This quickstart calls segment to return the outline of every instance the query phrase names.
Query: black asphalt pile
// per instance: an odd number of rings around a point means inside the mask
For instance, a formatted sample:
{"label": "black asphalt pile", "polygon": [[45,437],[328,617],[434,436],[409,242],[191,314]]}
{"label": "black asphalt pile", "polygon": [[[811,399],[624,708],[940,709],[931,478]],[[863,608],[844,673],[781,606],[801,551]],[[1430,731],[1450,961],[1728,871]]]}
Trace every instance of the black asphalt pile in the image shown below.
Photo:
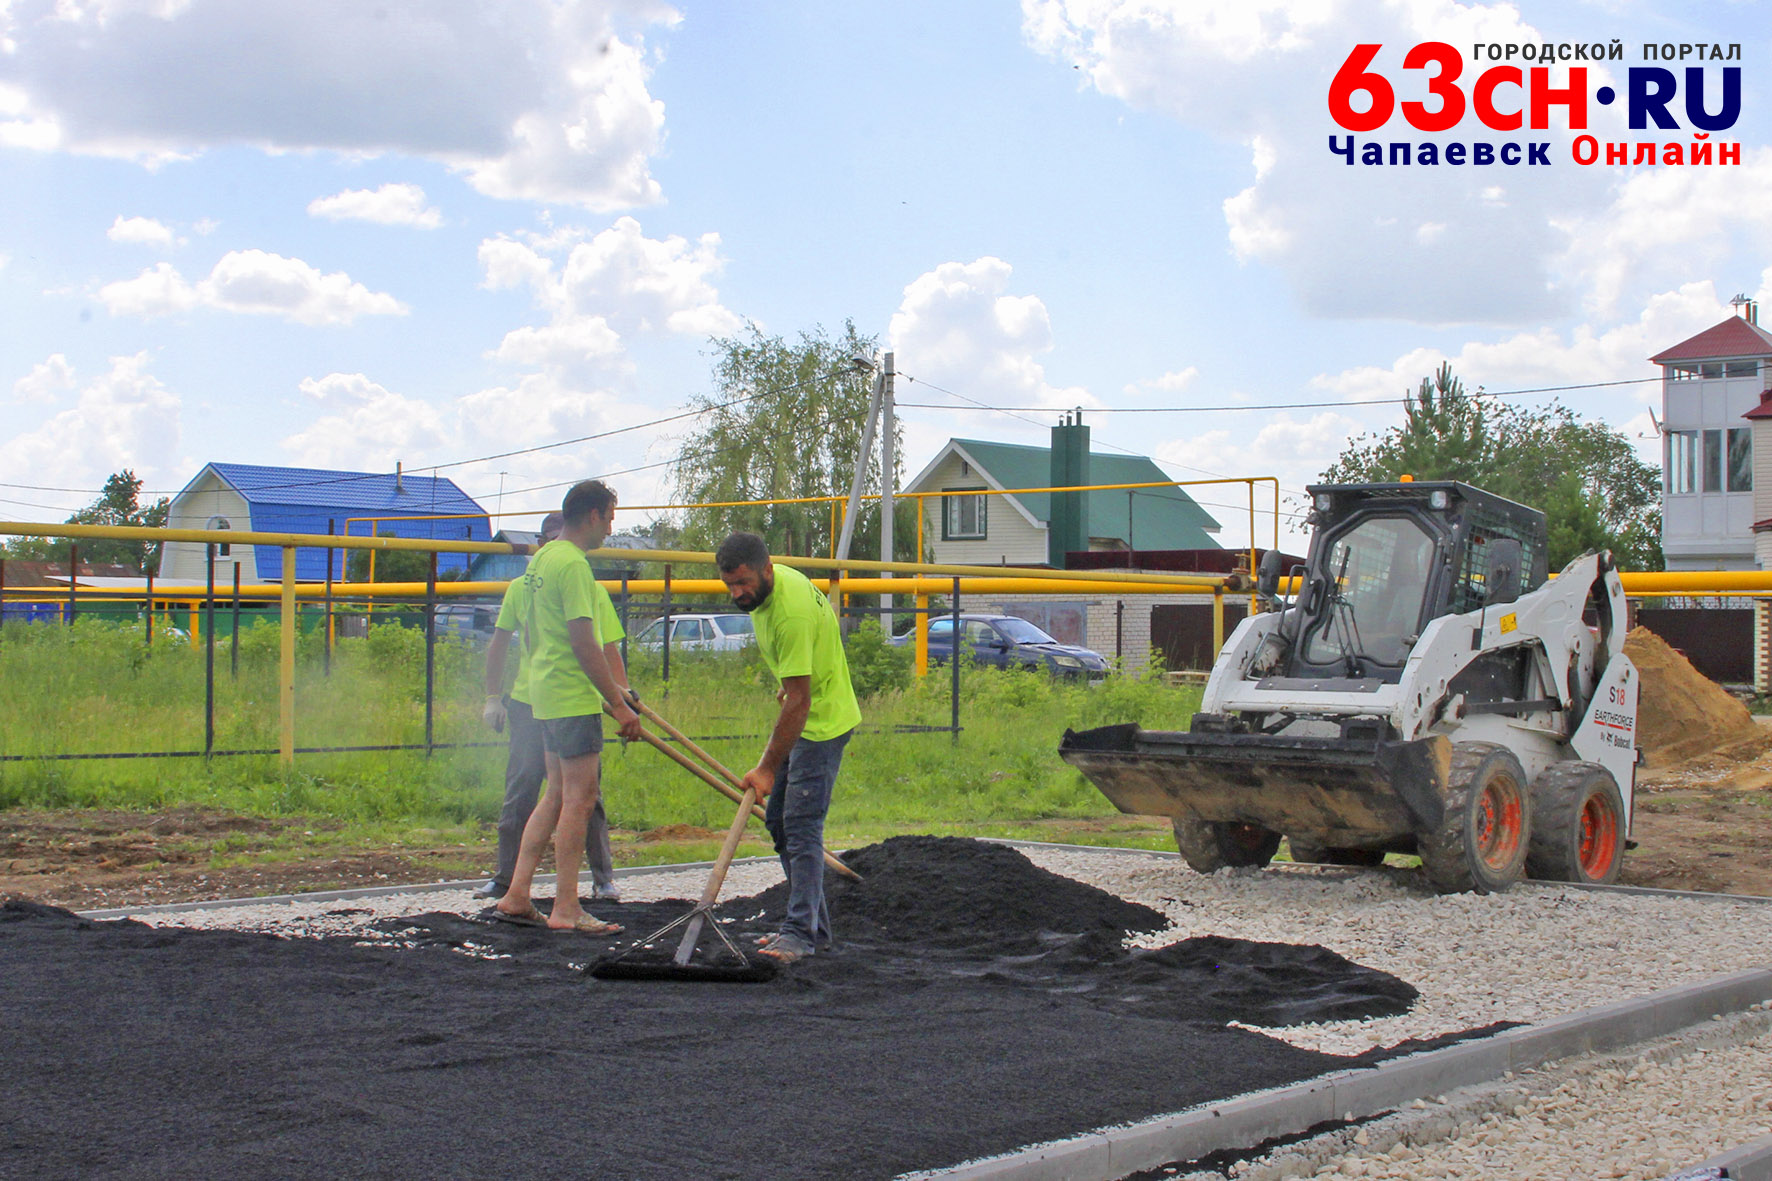
{"label": "black asphalt pile", "polygon": [[[1126,932],[1161,930],[1161,915],[1035,867],[1009,848],[962,841],[902,837],[851,856],[866,882],[830,890],[838,947],[759,985],[600,982],[576,970],[684,912],[687,901],[592,907],[629,928],[614,942],[434,913],[383,922],[385,945],[91,922],[52,908],[6,903],[0,921],[0,1175],[472,1176],[552,1172],[629,1177],[893,1177],[1310,1077],[1350,1063],[1224,1025],[1400,1012],[1414,995],[1406,984],[1316,949],[1201,938],[1138,954],[1119,948]],[[783,898],[777,890],[721,905],[734,939],[768,930]]]}

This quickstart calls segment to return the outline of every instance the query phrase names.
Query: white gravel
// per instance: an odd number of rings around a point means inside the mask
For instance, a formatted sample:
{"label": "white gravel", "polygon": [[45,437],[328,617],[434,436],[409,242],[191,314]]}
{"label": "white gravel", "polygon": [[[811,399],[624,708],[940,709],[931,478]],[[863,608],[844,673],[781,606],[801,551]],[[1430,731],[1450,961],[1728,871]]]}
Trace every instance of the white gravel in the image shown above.
{"label": "white gravel", "polygon": [[[1527,884],[1500,895],[1435,896],[1410,872],[1290,867],[1199,876],[1174,858],[1055,848],[1025,849],[1035,864],[1162,910],[1172,927],[1136,941],[1151,947],[1207,933],[1259,941],[1317,944],[1408,981],[1422,994],[1409,1013],[1396,1017],[1261,1030],[1301,1047],[1340,1054],[1507,1021],[1534,1022],[1739,970],[1772,965],[1772,903],[1617,894]],[[1252,1164],[1243,1171],[1253,1181],[1331,1174],[1379,1177],[1655,1177],[1771,1130],[1772,1013],[1725,1021],[1747,1045],[1684,1046],[1679,1038],[1616,1062],[1595,1060],[1529,1075],[1431,1113],[1394,1135],[1374,1124],[1286,1151],[1281,1163]],[[399,944],[399,937],[370,933],[369,921],[436,910],[474,913],[486,905],[461,888],[348,900],[264,904],[138,916],[155,925],[258,930],[292,937],[359,934],[366,942]],[[623,893],[633,899],[696,896],[705,881],[705,869],[623,876]],[[733,867],[724,896],[750,895],[781,879],[777,864],[760,861]]]}

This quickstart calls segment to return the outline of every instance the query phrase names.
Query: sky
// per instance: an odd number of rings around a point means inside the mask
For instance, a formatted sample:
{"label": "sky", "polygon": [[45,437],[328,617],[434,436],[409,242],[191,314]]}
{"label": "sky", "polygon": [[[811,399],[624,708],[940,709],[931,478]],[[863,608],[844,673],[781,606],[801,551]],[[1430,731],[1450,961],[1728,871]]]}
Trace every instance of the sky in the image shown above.
{"label": "sky", "polygon": [[[1352,440],[1399,422],[1403,394],[1447,359],[1466,384],[1529,406],[1561,404],[1624,431],[1657,463],[1655,353],[1731,315],[1736,294],[1772,303],[1772,15],[1765,3],[1443,3],[1438,0],[1029,0],[995,3],[583,0],[0,0],[0,518],[60,521],[126,466],[155,494],[176,492],[209,461],[443,473],[495,511],[547,510],[572,479],[606,475],[629,507],[670,502],[671,460],[694,421],[675,416],[712,387],[713,339],[758,330],[787,338],[850,321],[894,354],[908,479],[952,436],[1045,445],[1060,412],[1081,407],[1096,449],[1150,455],[1176,480],[1276,476],[1289,499],[1281,540],[1302,545],[1292,504]],[[1739,60],[1703,65],[1712,109],[1732,65],[1741,85],[1738,117],[1711,140],[1741,145],[1738,165],[1576,164],[1575,138],[1693,146],[1697,127],[1677,100],[1673,129],[1629,130],[1624,102],[1591,101],[1579,127],[1564,104],[1541,130],[1492,131],[1469,112],[1450,131],[1417,132],[1399,112],[1360,143],[1544,143],[1545,165],[1350,165],[1332,150],[1331,84],[1358,44],[1380,45],[1370,66],[1405,101],[1427,101],[1427,70],[1404,68],[1410,46],[1441,41],[1460,53],[1464,92],[1491,66],[1472,46],[1605,45],[1617,38],[1624,57],[1586,65],[1585,94],[1627,89],[1647,43],[1740,45]],[[1250,537],[1244,484],[1197,488],[1230,546]],[[1498,113],[1523,107],[1521,87],[1496,87]]]}

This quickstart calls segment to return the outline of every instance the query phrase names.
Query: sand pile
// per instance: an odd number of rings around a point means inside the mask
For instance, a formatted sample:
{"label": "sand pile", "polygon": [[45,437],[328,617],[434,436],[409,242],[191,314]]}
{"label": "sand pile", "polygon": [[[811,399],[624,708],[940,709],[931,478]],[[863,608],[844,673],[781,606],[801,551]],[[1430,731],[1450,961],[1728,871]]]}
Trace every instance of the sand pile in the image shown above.
{"label": "sand pile", "polygon": [[1639,625],[1627,634],[1624,650],[1641,674],[1641,691],[1637,719],[1637,741],[1650,768],[1664,767],[1727,747],[1762,738],[1762,732],[1745,706],[1721,687],[1698,672],[1687,659],[1658,636]]}

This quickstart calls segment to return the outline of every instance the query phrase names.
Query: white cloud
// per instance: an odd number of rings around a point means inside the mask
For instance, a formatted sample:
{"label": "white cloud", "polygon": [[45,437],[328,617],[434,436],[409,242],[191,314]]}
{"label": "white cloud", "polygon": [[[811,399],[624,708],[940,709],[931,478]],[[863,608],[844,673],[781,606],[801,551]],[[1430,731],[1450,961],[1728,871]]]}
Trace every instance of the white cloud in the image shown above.
{"label": "white cloud", "polygon": [[305,430],[284,438],[280,444],[299,464],[348,470],[391,471],[401,460],[410,463],[414,456],[435,454],[449,439],[438,409],[428,402],[395,393],[361,375],[334,372],[321,378],[301,381],[300,390],[327,410]]}
{"label": "white cloud", "polygon": [[[999,258],[985,256],[971,263],[947,262],[918,277],[904,289],[903,299],[888,328],[892,346],[902,358],[916,358],[915,374],[973,398],[997,405],[1039,404],[1058,409],[1099,405],[1099,401],[1082,387],[1057,387],[1047,380],[1043,365],[1035,358],[1053,349],[1054,339],[1047,308],[1037,296],[1007,294],[1013,267]],[[992,416],[1001,428],[1003,416]]]}
{"label": "white cloud", "polygon": [[743,321],[722,305],[712,281],[723,267],[717,234],[707,234],[693,242],[678,236],[650,240],[635,219],[623,216],[608,228],[588,238],[584,231],[567,228],[525,241],[507,237],[483,240],[478,252],[487,289],[530,289],[537,306],[551,316],[548,324],[524,326],[509,332],[490,356],[513,364],[541,366],[557,376],[592,384],[608,376],[612,368],[626,368],[624,337],[649,331],[701,336],[737,331]]}
{"label": "white cloud", "polygon": [[164,250],[171,250],[176,244],[175,235],[170,228],[156,220],[142,217],[125,217],[118,215],[107,232],[107,237],[114,242],[147,246]]}
{"label": "white cloud", "polygon": [[308,205],[307,212],[312,216],[336,220],[360,220],[387,225],[404,225],[424,229],[434,229],[443,225],[440,210],[426,205],[426,195],[420,186],[407,183],[389,183],[375,190],[347,190],[329,197],[317,198]]}
{"label": "white cloud", "polygon": [[1133,395],[1162,394],[1179,394],[1192,385],[1198,376],[1198,369],[1194,366],[1188,366],[1183,369],[1167,372],[1153,379],[1143,380],[1129,384],[1124,387],[1124,392]]}
{"label": "white cloud", "polygon": [[101,288],[97,296],[112,315],[149,317],[172,314],[193,308],[201,302],[199,294],[170,263],[160,262],[134,279],[115,281]]}
{"label": "white cloud", "polygon": [[15,399],[22,403],[46,403],[55,401],[59,392],[74,388],[76,372],[64,355],[57,352],[32,368],[30,373],[14,382],[13,391]]}
{"label": "white cloud", "polygon": [[304,261],[258,250],[228,252],[215,265],[209,276],[193,286],[169,263],[161,263],[132,280],[115,281],[99,289],[98,298],[114,316],[151,316],[179,313],[200,306],[246,314],[278,315],[294,322],[311,325],[346,325],[361,315],[405,315],[408,307],[391,295],[371,291],[342,272],[325,274]]}
{"label": "white cloud", "polygon": [[[1546,39],[1511,5],[1429,0],[1406,4],[1270,0],[1023,0],[1024,36],[1035,50],[1080,70],[1088,85],[1137,109],[1155,111],[1217,138],[1250,146],[1252,183],[1221,198],[1227,239],[1238,259],[1280,267],[1309,314],[1335,318],[1392,318],[1419,323],[1531,324],[1571,310],[1603,280],[1580,265],[1594,253],[1572,239],[1570,226],[1590,226],[1603,237],[1618,219],[1608,214],[1614,170],[1570,166],[1566,127],[1537,132],[1559,167],[1508,169],[1505,194],[1496,186],[1497,167],[1349,167],[1326,146],[1334,126],[1324,108],[1329,80],[1355,44],[1377,42],[1386,46],[1372,68],[1396,82],[1399,100],[1422,100],[1423,72],[1401,70],[1401,48],[1422,42],[1535,43]],[[1752,217],[1764,224],[1772,212],[1754,210],[1736,169],[1716,169],[1718,202],[1729,205],[1722,224],[1693,225],[1690,241],[1721,240]],[[1427,139],[1399,123],[1360,138],[1362,143]],[[1595,108],[1595,130],[1605,139],[1619,112]],[[1590,68],[1589,86],[1605,78],[1604,66]],[[1719,191],[1734,185],[1740,200],[1726,201]],[[1556,66],[1551,81],[1561,86],[1565,70]]]}
{"label": "white cloud", "polygon": [[172,0],[142,4],[105,0],[10,0],[0,19],[12,48],[0,57],[0,144],[122,156],[152,162],[231,144],[274,151],[328,149],[364,156],[392,152],[441,161],[465,174],[476,189],[493,197],[571,203],[603,212],[657,202],[661,195],[648,163],[662,143],[663,107],[647,90],[652,58],[645,37],[678,21],[677,12],[656,0],[469,0],[423,5],[370,5],[341,0],[296,4],[242,4],[229,0]]}
{"label": "white cloud", "polygon": [[0,471],[16,481],[41,482],[45,472],[55,472],[56,482],[97,487],[109,474],[130,467],[150,486],[163,486],[183,479],[185,462],[179,455],[181,400],[147,371],[148,353],[112,358],[110,370],[82,389],[74,406],[51,417],[35,429],[14,435],[0,445]]}

